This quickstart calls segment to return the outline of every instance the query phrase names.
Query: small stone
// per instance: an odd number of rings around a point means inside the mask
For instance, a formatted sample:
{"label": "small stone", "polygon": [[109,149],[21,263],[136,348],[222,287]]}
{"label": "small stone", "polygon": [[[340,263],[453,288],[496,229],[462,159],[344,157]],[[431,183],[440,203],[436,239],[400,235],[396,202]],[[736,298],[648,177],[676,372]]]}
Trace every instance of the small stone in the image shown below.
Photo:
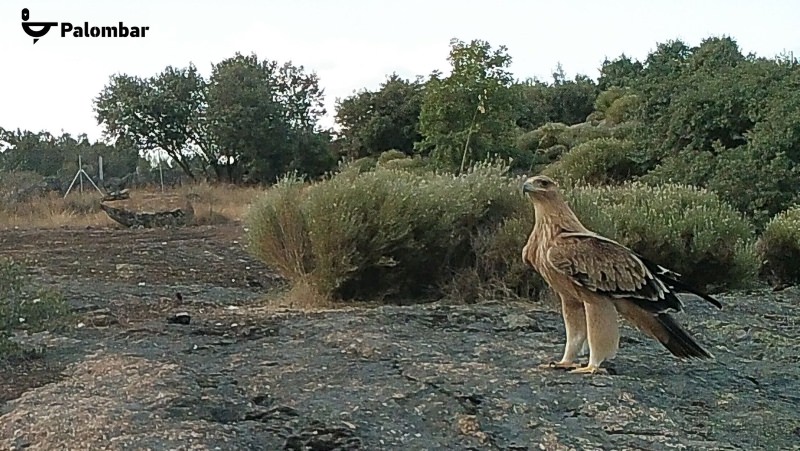
{"label": "small stone", "polygon": [[186,325],[190,324],[191,318],[190,314],[187,312],[180,312],[171,316],[167,319],[168,323],[175,324],[181,324]]}

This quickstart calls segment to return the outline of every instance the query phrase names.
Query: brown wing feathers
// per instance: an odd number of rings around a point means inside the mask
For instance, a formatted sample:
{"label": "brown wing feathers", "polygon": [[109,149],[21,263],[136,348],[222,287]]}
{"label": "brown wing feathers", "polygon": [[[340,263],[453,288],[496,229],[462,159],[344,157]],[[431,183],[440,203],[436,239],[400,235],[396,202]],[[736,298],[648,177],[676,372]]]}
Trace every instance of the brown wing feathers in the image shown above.
{"label": "brown wing feathers", "polygon": [[678,274],[646,259],[617,243],[597,235],[581,233],[564,233],[559,236],[560,240],[559,245],[552,248],[548,254],[549,261],[556,269],[569,276],[577,284],[597,293],[634,302],[642,308],[653,313],[664,313],[670,311],[682,311],[683,304],[675,292],[688,292],[697,295],[721,309],[721,304],[716,300],[685,285],[677,280]]}

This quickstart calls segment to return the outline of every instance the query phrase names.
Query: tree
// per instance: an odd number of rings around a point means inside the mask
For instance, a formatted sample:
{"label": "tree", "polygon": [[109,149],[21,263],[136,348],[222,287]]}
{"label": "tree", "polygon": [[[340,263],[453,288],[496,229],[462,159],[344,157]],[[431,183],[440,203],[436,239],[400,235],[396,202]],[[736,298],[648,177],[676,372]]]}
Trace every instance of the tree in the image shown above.
{"label": "tree", "polygon": [[[325,111],[323,107],[323,92],[319,87],[319,80],[315,74],[306,74],[303,68],[287,63],[280,65],[275,61],[259,59],[255,53],[247,56],[237,53],[233,56],[213,65],[208,90],[207,131],[217,150],[215,157],[231,182],[239,181],[246,173],[249,180],[271,182],[299,161],[314,161],[318,164],[331,159],[324,153],[330,153],[329,147],[320,145],[319,119]],[[311,148],[302,147],[297,143],[313,143]]]}
{"label": "tree", "polygon": [[584,122],[594,109],[594,103],[599,93],[598,87],[591,78],[584,75],[578,75],[572,80],[567,80],[559,63],[558,70],[554,75],[554,82],[548,91],[550,110],[550,121],[571,125]]}
{"label": "tree", "polygon": [[598,79],[598,90],[605,91],[614,88],[624,88],[631,87],[641,74],[643,69],[642,63],[627,56],[623,53],[621,56],[613,60],[605,59],[600,70],[600,75]]}
{"label": "tree", "polygon": [[551,103],[550,86],[546,83],[534,78],[530,78],[522,82],[514,83],[512,89],[516,91],[515,95],[519,100],[516,115],[516,125],[526,131],[531,131],[549,122],[553,122],[554,115]]}
{"label": "tree", "polygon": [[501,157],[511,157],[515,151],[513,144],[516,131],[516,119],[515,109],[518,104],[511,86],[513,79],[508,70],[511,60],[504,45],[495,50],[486,41],[474,40],[468,44],[453,38],[449,58],[452,70],[448,77],[442,78],[436,73],[432,74],[426,89],[421,109],[419,130],[424,137],[415,147],[420,153],[429,155],[440,166],[451,168],[463,167],[465,163],[471,163],[496,154]]}
{"label": "tree", "polygon": [[205,99],[205,82],[192,63],[187,68],[179,69],[169,66],[158,75],[145,79],[123,74],[114,75],[95,100],[95,110],[98,123],[105,126],[104,134],[116,140],[120,139],[133,144],[144,151],[163,151],[191,177],[195,179],[195,173],[188,163],[188,157],[198,153],[207,164],[216,164],[204,151],[202,144],[207,143],[202,138],[201,118],[204,113]]}
{"label": "tree", "polygon": [[404,79],[393,72],[380,86],[376,91],[364,90],[337,102],[336,109],[336,122],[341,128],[338,138],[344,154],[353,159],[378,155],[385,151],[395,149],[410,155],[414,149],[414,143],[422,139],[419,130],[419,118],[425,85],[420,76],[413,81]]}
{"label": "tree", "polygon": [[28,171],[35,172],[43,176],[54,176],[58,174],[64,163],[64,156],[56,142],[56,137],[47,132],[34,133],[30,131],[17,129],[13,132],[6,132],[4,139],[8,144],[8,149],[3,152],[2,169],[9,172],[14,171]]}

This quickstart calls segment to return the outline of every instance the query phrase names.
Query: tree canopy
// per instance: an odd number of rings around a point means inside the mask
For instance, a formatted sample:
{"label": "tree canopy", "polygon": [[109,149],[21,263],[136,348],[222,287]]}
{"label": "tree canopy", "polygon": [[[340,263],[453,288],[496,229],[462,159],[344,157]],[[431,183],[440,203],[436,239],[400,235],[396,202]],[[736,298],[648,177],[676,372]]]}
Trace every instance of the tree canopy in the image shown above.
{"label": "tree canopy", "polygon": [[[207,79],[191,63],[184,67],[169,66],[148,78],[115,73],[95,99],[96,118],[104,129],[108,143],[91,143],[83,136],[53,136],[45,132],[1,131],[7,150],[0,152],[0,171],[34,171],[47,176],[63,176],[73,171],[79,153],[88,164],[102,154],[110,172],[133,171],[150,152],[160,152],[189,178],[201,176],[222,181],[271,183],[292,170],[316,178],[334,169],[339,159],[377,158],[385,153],[418,157],[436,167],[456,171],[468,164],[497,156],[510,159],[516,171],[563,171],[593,162],[602,166],[574,169],[592,180],[614,181],[637,180],[653,184],[676,182],[712,189],[758,224],[799,200],[796,188],[800,180],[800,68],[792,55],[762,56],[744,54],[731,36],[705,38],[695,46],[677,39],[659,43],[642,61],[625,54],[603,61],[597,73],[568,76],[560,63],[554,68],[551,80],[513,76],[509,69],[512,59],[507,48],[481,40],[451,40],[448,58],[450,69],[447,75],[437,72],[409,79],[392,72],[375,89],[363,89],[335,102],[335,128],[328,130],[319,125],[325,115],[323,81],[302,66],[238,53],[212,65]],[[601,167],[614,177],[596,173]]]}

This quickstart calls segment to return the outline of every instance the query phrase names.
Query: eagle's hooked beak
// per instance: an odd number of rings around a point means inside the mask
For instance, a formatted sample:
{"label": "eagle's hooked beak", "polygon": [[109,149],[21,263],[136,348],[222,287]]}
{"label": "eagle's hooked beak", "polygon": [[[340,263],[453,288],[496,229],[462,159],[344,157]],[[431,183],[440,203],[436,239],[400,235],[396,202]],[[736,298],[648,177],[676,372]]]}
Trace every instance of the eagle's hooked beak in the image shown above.
{"label": "eagle's hooked beak", "polygon": [[537,189],[531,182],[527,181],[522,185],[522,190],[523,194],[525,194],[536,191]]}

